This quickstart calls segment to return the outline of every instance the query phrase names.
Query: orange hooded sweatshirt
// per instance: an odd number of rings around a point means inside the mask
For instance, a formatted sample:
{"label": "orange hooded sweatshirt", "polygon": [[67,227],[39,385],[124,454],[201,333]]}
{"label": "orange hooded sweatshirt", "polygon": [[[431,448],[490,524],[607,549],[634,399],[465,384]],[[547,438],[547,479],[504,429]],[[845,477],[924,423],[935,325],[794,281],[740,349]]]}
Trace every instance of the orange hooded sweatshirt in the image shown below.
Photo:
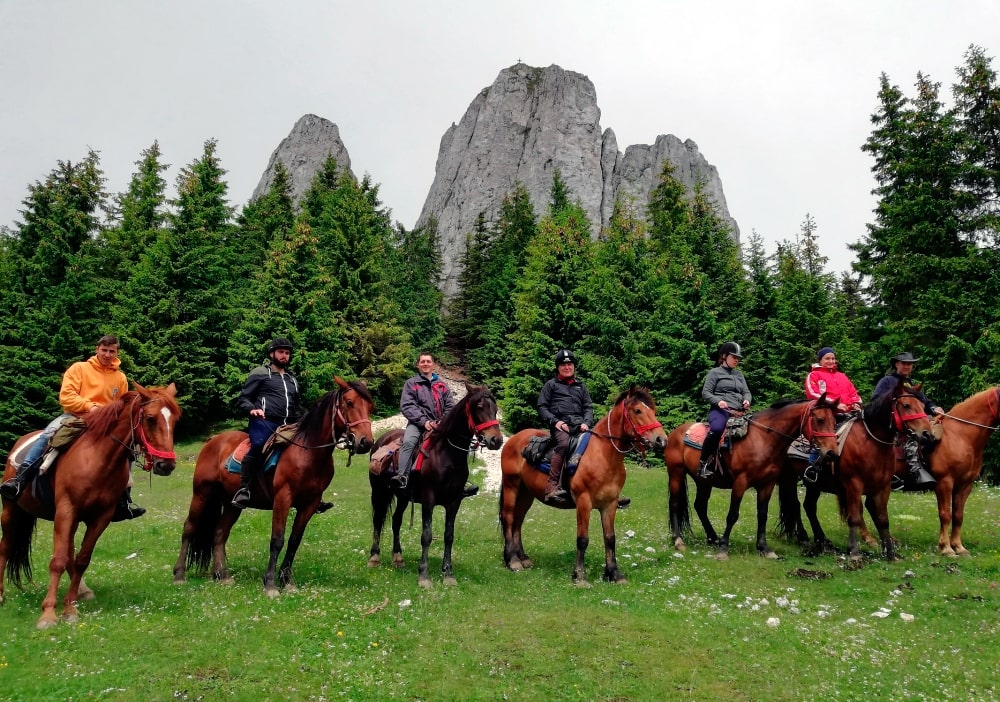
{"label": "orange hooded sweatshirt", "polygon": [[129,390],[126,376],[119,370],[120,360],[115,359],[112,368],[104,368],[95,354],[86,361],[75,363],[64,373],[59,397],[60,404],[65,412],[78,416],[84,415],[93,408],[106,405],[121,397]]}

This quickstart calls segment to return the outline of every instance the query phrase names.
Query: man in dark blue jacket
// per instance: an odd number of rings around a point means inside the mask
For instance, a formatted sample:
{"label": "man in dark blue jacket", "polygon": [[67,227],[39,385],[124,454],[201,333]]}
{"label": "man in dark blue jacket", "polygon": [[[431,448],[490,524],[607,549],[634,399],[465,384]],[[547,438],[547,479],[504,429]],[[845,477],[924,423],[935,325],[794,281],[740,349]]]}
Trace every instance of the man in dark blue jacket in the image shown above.
{"label": "man in dark blue jacket", "polygon": [[296,378],[287,370],[291,360],[292,344],[287,338],[277,337],[268,346],[267,353],[270,363],[252,370],[247,379],[238,401],[239,409],[249,415],[248,432],[252,446],[241,463],[241,484],[232,501],[233,506],[243,509],[249,506],[251,498],[249,486],[261,467],[263,446],[280,425],[297,422],[301,414],[300,403],[300,393]]}
{"label": "man in dark blue jacket", "polygon": [[571,435],[589,430],[594,424],[593,404],[587,388],[575,375],[576,359],[571,350],[563,349],[555,355],[556,375],[545,383],[540,393],[537,405],[539,415],[549,428],[555,446],[550,465],[549,476],[544,498],[544,502],[559,502],[566,499],[567,495],[560,485],[560,479]]}

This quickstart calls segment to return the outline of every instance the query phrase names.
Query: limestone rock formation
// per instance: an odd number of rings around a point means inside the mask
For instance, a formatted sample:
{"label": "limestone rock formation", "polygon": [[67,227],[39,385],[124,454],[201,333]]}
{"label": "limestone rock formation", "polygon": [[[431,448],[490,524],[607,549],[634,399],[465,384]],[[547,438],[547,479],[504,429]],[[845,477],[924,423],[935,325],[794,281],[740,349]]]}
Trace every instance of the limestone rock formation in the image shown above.
{"label": "limestone rock formation", "polygon": [[683,141],[672,135],[659,136],[653,145],[632,145],[621,155],[613,130],[602,131],[594,84],[585,76],[553,65],[542,69],[520,63],[501,71],[494,83],[477,95],[458,124],[453,124],[442,137],[433,182],[416,225],[423,225],[433,216],[438,222],[442,251],[445,295],[452,296],[456,290],[465,240],[480,212],[494,219],[504,198],[519,180],[526,187],[538,215],[546,212],[554,169],[558,168],[573,198],[579,200],[593,223],[595,236],[609,220],[618,193],[631,193],[642,207],[647,203],[665,158],[673,162],[675,177],[691,189],[699,179],[715,202],[720,215],[730,222],[738,242],[738,228],[730,216],[717,170],[706,161],[693,141]]}
{"label": "limestone rock formation", "polygon": [[324,118],[311,114],[306,114],[298,120],[289,134],[279,145],[272,154],[269,163],[252,195],[252,199],[257,199],[266,193],[273,182],[277,162],[281,161],[290,177],[293,201],[299,202],[327,158],[331,155],[335,158],[340,168],[350,171],[351,161],[348,152],[341,139],[337,125]]}

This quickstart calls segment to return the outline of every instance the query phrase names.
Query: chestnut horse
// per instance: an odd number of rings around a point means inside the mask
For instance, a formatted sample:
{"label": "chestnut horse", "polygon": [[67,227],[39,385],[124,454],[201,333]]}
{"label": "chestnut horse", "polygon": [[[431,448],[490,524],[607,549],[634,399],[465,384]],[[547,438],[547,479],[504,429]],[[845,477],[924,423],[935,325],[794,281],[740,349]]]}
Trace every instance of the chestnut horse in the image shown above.
{"label": "chestnut horse", "polygon": [[[848,555],[853,561],[861,558],[858,541],[859,533],[867,534],[863,519],[862,498],[879,536],[883,554],[891,561],[897,558],[895,542],[889,531],[888,504],[894,473],[907,469],[897,458],[896,445],[909,433],[914,433],[921,442],[933,442],[931,427],[921,399],[916,394],[921,389],[901,382],[893,390],[874,398],[862,408],[861,416],[855,420],[843,442],[839,457],[833,463],[833,470],[822,469],[818,482],[806,484],[805,510],[814,532],[814,546],[819,549],[829,548],[830,544],[817,519],[816,506],[820,493],[826,491],[837,495],[841,514],[849,525]],[[796,474],[792,472],[783,479],[783,488],[779,489],[780,529],[794,534],[801,540],[806,534],[800,518],[797,491],[795,487]]]}
{"label": "chestnut horse", "polygon": [[[1000,387],[994,387],[975,394],[954,406],[945,416],[942,423],[943,432],[941,440],[928,457],[931,472],[937,482],[935,486],[940,524],[938,547],[941,556],[969,556],[969,552],[962,544],[961,536],[965,504],[981,471],[985,446],[992,434],[1000,424]],[[949,524],[951,528],[950,539],[948,533]]]}
{"label": "chestnut horse", "polygon": [[[671,432],[664,454],[669,480],[669,515],[675,550],[686,551],[682,533],[690,530],[686,479],[689,472],[697,485],[695,509],[706,533],[708,544],[718,546],[717,559],[727,560],[731,532],[738,519],[743,494],[751,487],[757,490],[757,552],[765,558],[778,558],[766,541],[767,516],[770,497],[779,478],[788,448],[796,437],[802,434],[824,455],[833,456],[836,452],[834,407],[827,402],[824,394],[817,401],[783,401],[750,416],[747,436],[732,443],[727,456],[724,450],[719,461],[725,464],[725,469],[718,468],[709,479],[697,478],[701,450],[685,444],[684,436],[694,423],[683,424]],[[713,487],[731,488],[731,498],[724,534],[719,538],[709,519],[708,506]]]}
{"label": "chestnut horse", "polygon": [[[589,544],[589,531],[591,512],[596,509],[601,515],[605,552],[605,579],[615,583],[623,583],[628,579],[619,569],[616,557],[615,518],[618,507],[618,499],[626,479],[624,454],[635,449],[661,451],[666,442],[666,435],[656,417],[656,405],[647,389],[633,387],[619,395],[606,417],[600,419],[590,431],[589,443],[569,481],[572,502],[552,506],[565,509],[576,508],[577,521],[576,558],[572,578],[580,586],[588,586],[584,557]],[[522,542],[522,527],[526,514],[536,499],[542,501],[549,476],[530,464],[521,454],[530,438],[548,435],[546,430],[526,429],[515,434],[505,445],[501,453],[502,475],[499,515],[504,541],[504,562],[512,571],[534,567],[531,559],[526,555]]]}
{"label": "chestnut horse", "polygon": [[[135,389],[109,404],[94,410],[83,417],[86,426],[82,434],[59,455],[55,463],[38,481],[44,481],[54,497],[54,503],[37,498],[32,489],[26,489],[16,501],[3,499],[0,546],[0,604],[3,600],[3,577],[5,572],[19,588],[23,579],[31,580],[30,552],[32,539],[38,518],[53,520],[53,553],[49,566],[49,586],[36,627],[46,629],[57,625],[56,607],[58,587],[64,570],[69,572],[70,584],[63,601],[62,620],[72,623],[78,621],[77,600],[92,594],[82,582],[97,542],[113,517],[116,504],[129,483],[130,463],[139,455],[146,455],[145,468],[159,475],[168,475],[175,469],[174,428],[182,413],[175,399],[176,386],[144,388],[135,383]],[[15,470],[12,458],[23,443],[36,432],[19,438],[7,458],[5,477],[13,477]],[[74,555],[75,536],[81,521],[86,527],[79,549]]]}
{"label": "chestnut horse", "polygon": [[[444,585],[456,585],[452,562],[455,520],[463,499],[463,492],[469,476],[468,461],[470,451],[482,444],[494,451],[501,447],[503,439],[497,418],[497,402],[487,387],[466,385],[466,393],[442,418],[436,428],[428,433],[421,448],[418,466],[412,472],[407,488],[397,489],[391,483],[392,472],[384,471],[378,475],[370,474],[373,538],[368,566],[377,567],[380,563],[380,545],[382,529],[394,498],[396,502],[392,520],[393,542],[393,565],[400,568],[404,565],[399,535],[405,508],[411,502],[420,502],[422,522],[421,544],[422,550],[418,571],[418,584],[426,589],[433,586],[428,574],[428,552],[432,537],[433,508],[439,504],[445,511],[444,547],[442,563]],[[381,446],[401,438],[403,430],[393,430],[381,436],[372,449],[373,454]],[[398,460],[398,451],[392,458]]]}
{"label": "chestnut horse", "polygon": [[[277,597],[276,572],[277,558],[284,545],[289,512],[294,507],[296,512],[288,547],[277,575],[278,585],[294,592],[292,565],[306,527],[319,506],[323,492],[330,484],[334,476],[333,449],[340,446],[351,454],[367,452],[372,444],[370,415],[374,409],[373,397],[363,383],[346,381],[336,376],[337,389],[327,393],[303,416],[291,441],[283,450],[274,470],[260,471],[251,487],[251,508],[273,510],[268,567],[264,577],[264,590],[269,597]],[[206,569],[211,561],[213,578],[225,584],[234,582],[227,565],[226,546],[231,530],[242,512],[230,503],[240,484],[240,475],[229,471],[226,465],[235,448],[248,437],[243,431],[227,431],[212,437],[199,452],[193,478],[193,494],[183,532],[179,556],[174,568],[174,584],[184,583],[188,566]]]}

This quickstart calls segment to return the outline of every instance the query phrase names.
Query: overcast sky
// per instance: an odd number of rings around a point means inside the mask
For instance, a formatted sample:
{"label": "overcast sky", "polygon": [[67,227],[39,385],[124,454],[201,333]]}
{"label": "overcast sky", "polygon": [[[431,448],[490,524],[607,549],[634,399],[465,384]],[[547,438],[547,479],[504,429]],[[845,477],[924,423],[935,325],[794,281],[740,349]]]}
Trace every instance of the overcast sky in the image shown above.
{"label": "overcast sky", "polygon": [[90,147],[98,151],[111,193],[125,189],[143,149],[159,140],[171,196],[178,169],[200,157],[205,140],[217,138],[232,205],[245,205],[275,148],[302,114],[313,113],[337,123],[357,174],[370,173],[394,219],[412,228],[431,185],[440,137],[502,69],[519,61],[542,67],[553,64],[587,75],[595,83],[602,127],[614,129],[620,149],[667,134],[695,141],[708,161],[718,168],[730,210],[746,238],[755,229],[772,252],[776,241],[793,239],[807,213],[813,216],[832,271],[847,270],[853,257],[846,244],[860,240],[873,213],[871,159],[859,149],[869,134],[881,72],[910,95],[918,70],[940,82],[946,99],[969,44],[978,44],[996,59],[1000,53],[1000,3],[995,0],[792,1],[532,0],[425,2],[274,0],[0,0],[0,224],[14,224],[30,183],[44,179],[60,160],[79,161]]}

